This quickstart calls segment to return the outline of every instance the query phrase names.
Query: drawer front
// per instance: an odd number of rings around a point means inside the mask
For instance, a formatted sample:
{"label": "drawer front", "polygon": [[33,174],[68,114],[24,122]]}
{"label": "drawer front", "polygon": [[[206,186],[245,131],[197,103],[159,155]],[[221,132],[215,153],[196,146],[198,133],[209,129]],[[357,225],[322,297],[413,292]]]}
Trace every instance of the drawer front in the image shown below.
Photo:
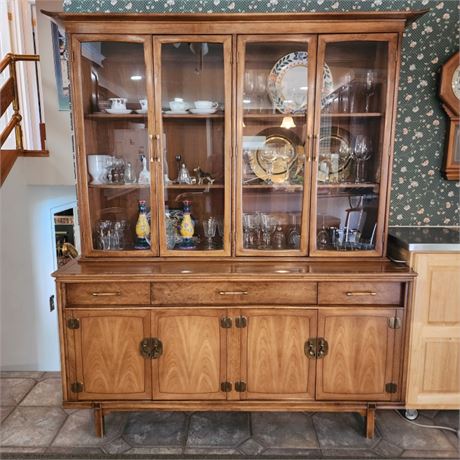
{"label": "drawer front", "polygon": [[114,305],[118,304],[141,305],[150,305],[150,283],[146,282],[119,283],[115,282],[100,282],[96,283],[65,284],[66,300],[66,306],[83,305]]}
{"label": "drawer front", "polygon": [[363,282],[318,282],[318,302],[320,305],[329,304],[357,304],[376,305],[380,304],[391,305],[404,305],[403,292],[403,283],[391,282],[373,282],[369,283]]}
{"label": "drawer front", "polygon": [[269,304],[294,305],[317,304],[317,283],[313,282],[208,282],[159,282],[152,284],[152,304],[159,305],[230,305],[234,304],[243,305]]}

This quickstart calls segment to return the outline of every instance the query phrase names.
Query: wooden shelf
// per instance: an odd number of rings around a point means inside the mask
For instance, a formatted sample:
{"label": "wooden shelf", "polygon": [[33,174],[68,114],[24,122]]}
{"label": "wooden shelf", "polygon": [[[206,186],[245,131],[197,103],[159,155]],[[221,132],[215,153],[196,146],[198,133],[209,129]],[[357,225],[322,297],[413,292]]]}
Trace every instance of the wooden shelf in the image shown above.
{"label": "wooden shelf", "polygon": [[193,114],[189,113],[185,114],[174,114],[162,113],[162,117],[165,119],[224,119],[224,115],[223,111],[218,113],[208,114]]}
{"label": "wooden shelf", "polygon": [[285,117],[290,117],[298,119],[302,118],[305,119],[306,117],[306,113],[302,114],[287,114],[267,112],[244,112],[242,117],[249,119],[261,119],[259,118],[266,119],[264,118],[271,119],[282,119]]}
{"label": "wooden shelf", "polygon": [[331,189],[335,189],[339,188],[343,189],[352,188],[372,188],[377,187],[380,185],[377,183],[342,183],[326,184],[318,183],[318,188]]}
{"label": "wooden shelf", "polygon": [[353,118],[357,117],[364,118],[376,118],[381,117],[385,114],[378,112],[364,112],[342,113],[336,112],[338,113],[323,113],[325,112],[321,113],[321,118]]}
{"label": "wooden shelf", "polygon": [[186,189],[197,189],[201,190],[206,189],[223,189],[225,185],[221,184],[170,184],[165,186],[166,189],[177,189],[181,190]]}
{"label": "wooden shelf", "polygon": [[89,184],[87,185],[91,188],[112,189],[135,189],[146,188],[150,188],[150,184],[140,184],[134,183],[136,184]]}
{"label": "wooden shelf", "polygon": [[302,191],[304,187],[300,184],[294,184],[296,185],[290,184],[257,184],[253,185],[243,185],[243,189],[254,190],[261,190],[282,191]]}
{"label": "wooden shelf", "polygon": [[109,121],[112,120],[143,120],[147,118],[147,113],[143,114],[132,113],[128,114],[110,114],[101,112],[99,113],[95,113],[85,114],[85,118],[90,119],[96,119]]}

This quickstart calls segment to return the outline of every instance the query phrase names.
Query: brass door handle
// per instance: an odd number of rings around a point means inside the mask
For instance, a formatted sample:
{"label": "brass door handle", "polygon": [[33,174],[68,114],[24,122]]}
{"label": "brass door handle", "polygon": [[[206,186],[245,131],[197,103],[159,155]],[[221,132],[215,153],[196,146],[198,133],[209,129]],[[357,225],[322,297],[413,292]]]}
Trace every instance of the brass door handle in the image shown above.
{"label": "brass door handle", "polygon": [[248,291],[218,291],[219,295],[248,295]]}
{"label": "brass door handle", "polygon": [[324,338],[320,337],[317,342],[318,344],[317,354],[317,358],[320,359],[327,355],[328,353],[328,343]]}
{"label": "brass door handle", "polygon": [[140,351],[141,355],[145,358],[152,359],[157,359],[162,355],[163,351],[163,346],[162,341],[157,338],[153,337],[149,337],[143,339],[140,343]]}
{"label": "brass door handle", "polygon": [[115,292],[94,292],[93,291],[92,296],[120,296],[121,294],[121,292],[117,291]]}
{"label": "brass door handle", "polygon": [[314,339],[309,339],[305,342],[304,347],[304,352],[306,356],[310,359],[315,359],[316,357],[316,338],[312,338]]}
{"label": "brass door handle", "polygon": [[346,292],[346,295],[349,296],[376,296],[377,294],[376,292],[370,291],[349,291],[351,292]]}

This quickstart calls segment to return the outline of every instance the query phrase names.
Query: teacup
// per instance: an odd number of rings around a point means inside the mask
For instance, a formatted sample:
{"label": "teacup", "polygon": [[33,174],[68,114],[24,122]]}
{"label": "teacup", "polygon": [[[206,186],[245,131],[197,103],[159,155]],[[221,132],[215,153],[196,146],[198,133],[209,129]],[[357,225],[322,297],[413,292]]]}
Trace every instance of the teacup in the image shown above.
{"label": "teacup", "polygon": [[219,103],[206,100],[199,100],[194,102],[196,109],[205,110],[212,110],[217,109]]}
{"label": "teacup", "polygon": [[114,110],[118,111],[122,111],[126,110],[126,106],[127,98],[111,98],[109,99],[111,102],[111,109]]}
{"label": "teacup", "polygon": [[189,108],[189,104],[186,103],[183,99],[179,98],[175,98],[174,100],[169,102],[170,109],[175,112],[184,111],[185,111]]}
{"label": "teacup", "polygon": [[147,111],[148,107],[148,103],[147,99],[140,99],[139,101],[141,108],[142,111]]}

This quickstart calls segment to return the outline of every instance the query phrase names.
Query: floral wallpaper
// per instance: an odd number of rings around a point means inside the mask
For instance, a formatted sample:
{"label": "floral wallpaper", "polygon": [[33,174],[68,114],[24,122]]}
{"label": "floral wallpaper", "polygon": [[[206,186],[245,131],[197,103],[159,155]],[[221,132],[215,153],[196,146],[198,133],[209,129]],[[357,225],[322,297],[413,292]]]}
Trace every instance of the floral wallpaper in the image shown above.
{"label": "floral wallpaper", "polygon": [[392,197],[390,213],[390,225],[401,226],[425,226],[460,225],[459,208],[460,184],[454,181],[447,181],[442,178],[440,172],[444,150],[446,118],[437,95],[440,66],[458,49],[459,37],[459,17],[460,5],[457,0],[245,0],[63,0],[64,8],[67,12],[267,12],[404,10],[429,9],[429,12],[408,27],[404,34],[395,143],[395,158],[393,170]]}

